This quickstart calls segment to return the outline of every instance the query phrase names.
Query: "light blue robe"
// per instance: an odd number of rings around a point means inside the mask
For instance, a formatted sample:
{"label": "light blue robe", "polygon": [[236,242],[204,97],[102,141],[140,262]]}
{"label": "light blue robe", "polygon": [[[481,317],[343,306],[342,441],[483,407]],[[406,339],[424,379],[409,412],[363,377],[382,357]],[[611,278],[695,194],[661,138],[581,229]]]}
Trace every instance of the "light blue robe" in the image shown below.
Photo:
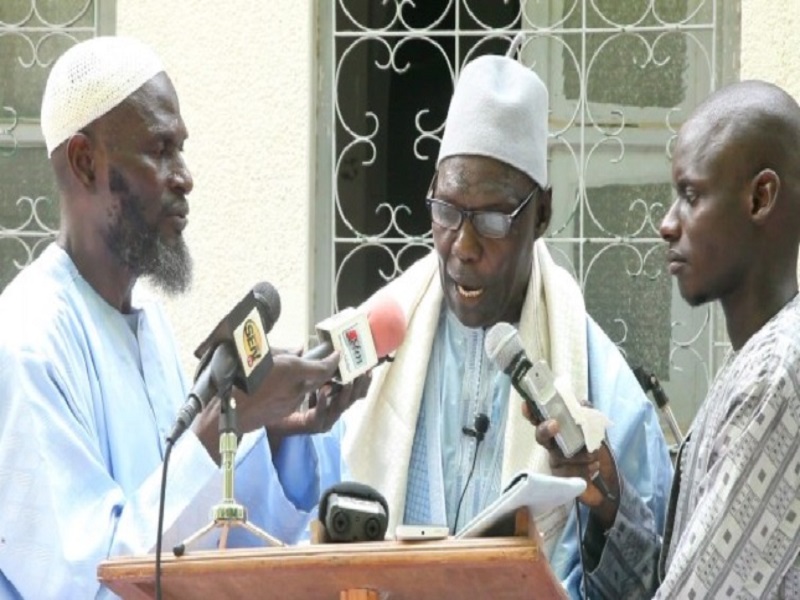
{"label": "light blue robe", "polygon": [[[168,322],[158,306],[135,290],[132,315],[123,315],[105,302],[78,273],[74,264],[62,249],[53,243],[9,285],[0,298],[0,598],[61,599],[114,596],[96,582],[97,564],[108,556],[149,553],[155,548],[158,504],[164,441],[186,396],[187,387]],[[337,444],[336,439],[299,437],[287,440],[275,462],[282,468],[275,470],[264,430],[243,436],[237,457],[235,498],[248,508],[250,521],[285,541],[295,541],[305,530],[317,500],[320,486],[339,478],[338,466],[318,458],[317,444]],[[210,521],[210,508],[223,497],[220,470],[191,431],[187,431],[175,446],[169,463],[163,547],[167,550]],[[263,542],[239,528],[230,538],[230,545],[259,545]],[[294,456],[299,456],[312,473],[298,477]],[[205,546],[215,546],[217,534],[204,538]],[[325,449],[319,456],[337,453]]]}
{"label": "light blue robe", "polygon": [[[485,331],[465,327],[443,307],[433,345],[410,461],[404,522],[418,524],[447,524],[452,532],[459,499],[464,490],[475,453],[475,438],[463,434],[462,426],[472,426],[474,414],[481,412],[489,416],[490,426],[477,454],[476,466],[459,511],[457,532],[500,494],[500,480],[510,380],[492,364],[483,351]],[[631,511],[641,509],[630,501],[632,492],[638,495],[646,508],[651,532],[660,532],[663,527],[673,469],[656,413],[616,347],[592,319],[587,317],[587,334],[589,377],[589,401],[614,422],[606,434],[625,486],[631,486],[623,496],[620,521]],[[582,570],[580,560],[575,510],[572,510],[562,534],[549,558],[554,571],[573,598],[581,598]],[[582,506],[582,526],[586,526],[589,511]]]}

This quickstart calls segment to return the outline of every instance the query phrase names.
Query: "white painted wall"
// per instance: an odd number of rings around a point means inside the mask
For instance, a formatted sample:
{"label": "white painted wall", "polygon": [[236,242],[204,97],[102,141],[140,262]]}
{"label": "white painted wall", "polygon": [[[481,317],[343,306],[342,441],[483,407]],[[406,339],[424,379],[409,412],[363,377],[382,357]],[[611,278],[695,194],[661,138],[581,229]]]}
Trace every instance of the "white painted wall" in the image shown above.
{"label": "white painted wall", "polygon": [[[274,345],[300,345],[309,326],[310,236],[315,127],[316,29],[315,10],[328,10],[330,0],[239,0],[230,3],[211,0],[118,0],[118,33],[137,36],[153,45],[161,55],[176,86],[190,135],[185,154],[195,177],[195,189],[190,198],[192,212],[186,235],[196,261],[196,282],[190,295],[168,303],[188,371],[195,367],[190,351],[225,313],[257,281],[268,280],[279,289],[284,311],[270,338]],[[742,43],[741,70],[743,78],[762,78],[779,84],[800,99],[800,0],[742,0]]]}
{"label": "white painted wall", "polygon": [[[772,82],[782,87],[800,101],[800,26],[800,0],[742,0],[742,36],[741,79],[761,79]],[[800,264],[798,264],[798,277],[800,280]]]}
{"label": "white painted wall", "polygon": [[741,79],[763,79],[781,86],[796,98],[800,99],[800,54],[797,49],[800,45],[800,0],[742,0]]}
{"label": "white painted wall", "polygon": [[117,33],[142,38],[159,52],[175,85],[189,136],[184,152],[196,185],[190,197],[190,222],[185,234],[195,261],[195,283],[189,295],[166,303],[182,349],[182,359],[188,373],[193,371],[196,363],[190,353],[226,312],[257,282],[265,279],[277,287],[282,301],[282,314],[270,337],[271,344],[298,346],[304,342],[309,310],[309,235],[312,159],[314,51],[312,2],[293,0],[239,0],[230,3],[211,0],[119,0],[117,7]]}

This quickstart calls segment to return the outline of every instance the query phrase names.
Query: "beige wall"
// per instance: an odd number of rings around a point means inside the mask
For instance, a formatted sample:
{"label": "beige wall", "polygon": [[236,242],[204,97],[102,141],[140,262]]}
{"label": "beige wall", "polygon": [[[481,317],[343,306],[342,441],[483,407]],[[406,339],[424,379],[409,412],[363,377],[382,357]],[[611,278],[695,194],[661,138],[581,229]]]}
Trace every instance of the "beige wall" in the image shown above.
{"label": "beige wall", "polygon": [[[190,351],[231,306],[258,280],[268,280],[279,289],[284,311],[270,338],[273,344],[300,345],[309,326],[309,249],[313,160],[316,24],[313,6],[328,6],[328,0],[241,0],[231,3],[208,0],[118,0],[118,33],[135,35],[151,43],[162,56],[175,83],[191,137],[185,152],[195,179],[187,237],[196,261],[196,282],[189,296],[167,303],[189,370],[195,367]],[[800,99],[800,0],[742,0],[742,78],[761,78],[778,83]]]}
{"label": "beige wall", "polygon": [[[800,101],[800,23],[800,0],[742,0],[742,38],[741,79],[755,78],[767,80],[783,87]],[[800,264],[798,264],[798,278],[800,278]]]}
{"label": "beige wall", "polygon": [[742,0],[741,79],[762,79],[778,84],[789,92],[796,98],[800,99],[800,22],[800,0]]}
{"label": "beige wall", "polygon": [[312,3],[295,0],[238,0],[232,3],[209,0],[119,0],[117,7],[117,33],[135,36],[151,44],[160,54],[177,89],[183,114],[190,136],[184,152],[196,184],[190,200],[190,222],[185,234],[195,260],[195,283],[189,295],[166,304],[184,354],[182,359],[188,371],[195,369],[191,351],[240,297],[258,281],[267,280],[279,290],[283,312],[269,339],[275,345],[302,345],[309,311],[308,295],[310,190],[312,161],[310,134],[314,130],[311,91],[313,76]]}

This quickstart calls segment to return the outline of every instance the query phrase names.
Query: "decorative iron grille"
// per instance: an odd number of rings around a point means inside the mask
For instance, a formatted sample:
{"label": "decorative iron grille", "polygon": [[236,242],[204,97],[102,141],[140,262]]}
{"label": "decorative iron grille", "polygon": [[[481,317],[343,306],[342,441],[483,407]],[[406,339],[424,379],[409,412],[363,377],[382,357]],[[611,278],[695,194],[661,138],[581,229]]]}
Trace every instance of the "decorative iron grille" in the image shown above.
{"label": "decorative iron grille", "polygon": [[39,125],[41,99],[47,76],[54,60],[69,47],[84,39],[114,30],[114,3],[108,0],[3,0],[0,4],[0,119],[0,291],[25,266],[30,263],[56,234],[59,220],[57,194]]}
{"label": "decorative iron grille", "polygon": [[555,207],[547,242],[558,263],[570,270],[583,288],[588,310],[634,366],[644,365],[661,379],[684,428],[693,417],[727,344],[717,307],[687,308],[665,268],[665,250],[657,226],[672,200],[669,151],[681,122],[708,93],[738,75],[739,2],[712,0],[446,0],[409,1],[339,0],[321,8],[320,85],[318,120],[318,184],[315,319],[359,302],[428,251],[432,245],[429,217],[422,201],[433,172],[452,87],[463,65],[482,53],[504,54],[518,31],[527,34],[519,59],[542,76],[550,92],[549,169]]}

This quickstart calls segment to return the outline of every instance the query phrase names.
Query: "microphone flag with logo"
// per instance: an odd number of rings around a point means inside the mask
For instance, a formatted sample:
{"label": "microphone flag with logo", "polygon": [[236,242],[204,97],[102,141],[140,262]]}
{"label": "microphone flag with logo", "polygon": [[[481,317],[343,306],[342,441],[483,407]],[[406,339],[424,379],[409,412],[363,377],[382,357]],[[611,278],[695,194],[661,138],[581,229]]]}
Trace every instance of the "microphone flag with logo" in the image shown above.
{"label": "microphone flag with logo", "polygon": [[341,383],[347,383],[376,366],[379,360],[397,349],[404,339],[406,328],[405,316],[397,301],[382,293],[358,308],[347,308],[317,324],[316,329],[321,343],[304,354],[303,358],[318,359],[329,355],[335,350],[340,351],[340,357],[338,378]]}
{"label": "microphone flag with logo", "polygon": [[259,388],[272,367],[273,361],[267,335],[279,317],[281,308],[279,295],[273,286],[266,282],[260,282],[246,294],[195,351],[195,356],[200,358],[194,382],[186,402],[179,412],[173,431],[167,439],[174,442],[189,426],[196,416],[214,397],[229,394],[233,385],[250,395]]}

